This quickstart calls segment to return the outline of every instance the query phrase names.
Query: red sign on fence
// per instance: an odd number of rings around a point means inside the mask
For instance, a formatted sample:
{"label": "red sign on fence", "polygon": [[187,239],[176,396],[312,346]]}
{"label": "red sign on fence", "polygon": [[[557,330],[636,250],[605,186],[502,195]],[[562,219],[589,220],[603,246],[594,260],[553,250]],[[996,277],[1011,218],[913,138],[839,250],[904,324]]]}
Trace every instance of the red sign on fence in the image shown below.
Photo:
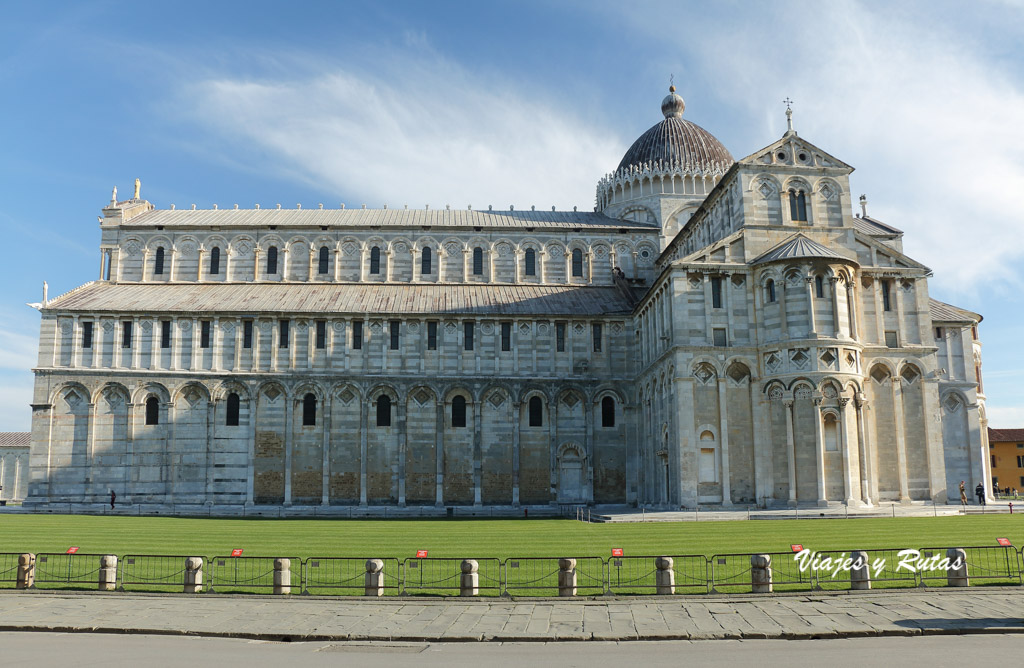
{"label": "red sign on fence", "polygon": [[231,555],[229,556],[236,557],[242,556],[243,550],[244,549],[238,548],[231,550]]}
{"label": "red sign on fence", "polygon": [[67,548],[66,554],[74,554],[78,552],[79,548],[80,547],[74,546]]}
{"label": "red sign on fence", "polygon": [[792,552],[796,553],[800,552],[804,549],[802,544],[791,544],[791,548]]}
{"label": "red sign on fence", "polygon": [[623,555],[623,549],[621,548],[612,548],[611,553],[613,557],[622,557]]}
{"label": "red sign on fence", "polygon": [[1006,547],[1010,547],[1011,545],[1011,541],[1007,538],[997,538],[997,543],[1001,546]]}
{"label": "red sign on fence", "polygon": [[427,558],[428,552],[428,550],[417,550],[416,554],[416,558]]}

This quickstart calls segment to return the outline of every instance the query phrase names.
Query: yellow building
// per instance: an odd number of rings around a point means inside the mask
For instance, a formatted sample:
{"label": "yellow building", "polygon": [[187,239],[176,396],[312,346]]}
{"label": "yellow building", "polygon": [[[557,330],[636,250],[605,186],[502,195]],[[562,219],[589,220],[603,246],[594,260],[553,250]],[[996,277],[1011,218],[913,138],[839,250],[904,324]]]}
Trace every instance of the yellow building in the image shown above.
{"label": "yellow building", "polygon": [[997,429],[989,428],[988,431],[993,487],[999,490],[1000,495],[1005,498],[1007,494],[1012,498],[1015,490],[1024,498],[1024,429]]}

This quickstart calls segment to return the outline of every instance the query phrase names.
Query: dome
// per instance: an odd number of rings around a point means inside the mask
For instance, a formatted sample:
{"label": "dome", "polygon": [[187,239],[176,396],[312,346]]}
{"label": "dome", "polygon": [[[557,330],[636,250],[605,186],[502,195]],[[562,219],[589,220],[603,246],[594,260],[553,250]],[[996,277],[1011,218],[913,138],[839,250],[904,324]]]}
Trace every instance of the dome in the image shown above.
{"label": "dome", "polygon": [[661,105],[665,119],[651,128],[638,138],[624,155],[616,171],[627,170],[631,167],[641,168],[648,163],[680,164],[710,171],[725,171],[735,162],[728,150],[711,134],[699,126],[682,118],[685,105],[683,98],[676,94],[673,86]]}

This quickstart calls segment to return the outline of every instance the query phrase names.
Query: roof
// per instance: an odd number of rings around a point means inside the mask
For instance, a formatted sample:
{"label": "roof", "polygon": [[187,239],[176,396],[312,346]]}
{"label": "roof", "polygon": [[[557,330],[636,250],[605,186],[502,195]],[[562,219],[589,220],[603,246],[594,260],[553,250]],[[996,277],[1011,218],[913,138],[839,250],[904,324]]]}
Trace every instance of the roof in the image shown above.
{"label": "roof", "polygon": [[44,311],[243,314],[282,313],[427,314],[437,315],[448,314],[499,316],[529,315],[554,316],[585,316],[631,313],[632,305],[626,295],[613,286],[566,286],[446,284],[439,285],[380,283],[243,283],[197,284],[122,283],[92,282],[50,301]]}
{"label": "roof", "polygon": [[797,234],[783,242],[754,259],[750,264],[757,264],[780,260],[785,260],[801,258],[822,258],[835,259],[847,262],[857,262],[830,249],[825,246],[810,239],[802,234]]}
{"label": "roof", "polygon": [[31,432],[0,432],[0,447],[29,447],[31,440]]}
{"label": "roof", "polygon": [[929,309],[930,307],[931,318],[933,322],[981,322],[983,318],[980,314],[973,312],[930,298]]}
{"label": "roof", "polygon": [[271,226],[294,227],[452,227],[511,228],[520,229],[535,227],[565,229],[569,230],[582,228],[647,229],[658,228],[657,224],[619,220],[596,212],[558,211],[504,211],[439,209],[192,209],[156,209],[133,217],[122,223],[123,227],[159,226],[176,227],[198,227],[211,226],[267,228]]}
{"label": "roof", "polygon": [[1024,428],[997,429],[989,427],[988,430],[989,443],[998,442],[1011,441],[1024,443]]}
{"label": "roof", "polygon": [[670,164],[689,165],[710,170],[718,169],[723,172],[735,162],[728,150],[712,134],[696,124],[678,117],[669,117],[649,129],[638,138],[627,151],[620,162],[617,170],[625,170],[631,167],[643,168],[647,164]]}
{"label": "roof", "polygon": [[853,219],[853,227],[871,236],[880,236],[899,235],[904,232],[898,229],[867,216],[855,216]]}

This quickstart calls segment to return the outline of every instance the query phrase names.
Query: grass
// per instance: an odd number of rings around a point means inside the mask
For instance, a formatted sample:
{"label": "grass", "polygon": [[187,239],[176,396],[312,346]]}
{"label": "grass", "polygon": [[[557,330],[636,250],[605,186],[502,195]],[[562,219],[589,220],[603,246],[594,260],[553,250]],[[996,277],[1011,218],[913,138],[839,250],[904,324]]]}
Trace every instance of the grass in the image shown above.
{"label": "grass", "polygon": [[952,516],[932,518],[880,518],[607,524],[587,524],[571,520],[458,520],[432,519],[406,520],[353,520],[207,519],[160,517],[118,517],[51,515],[0,515],[0,552],[63,552],[70,546],[78,546],[81,553],[218,556],[230,554],[233,548],[243,548],[245,556],[338,557],[412,557],[420,548],[429,550],[429,557],[451,557],[610,556],[612,548],[622,548],[626,555],[661,555],[787,552],[795,542],[815,550],[996,545],[996,537],[1008,537],[1016,547],[1024,543],[1024,517],[1013,515]]}

